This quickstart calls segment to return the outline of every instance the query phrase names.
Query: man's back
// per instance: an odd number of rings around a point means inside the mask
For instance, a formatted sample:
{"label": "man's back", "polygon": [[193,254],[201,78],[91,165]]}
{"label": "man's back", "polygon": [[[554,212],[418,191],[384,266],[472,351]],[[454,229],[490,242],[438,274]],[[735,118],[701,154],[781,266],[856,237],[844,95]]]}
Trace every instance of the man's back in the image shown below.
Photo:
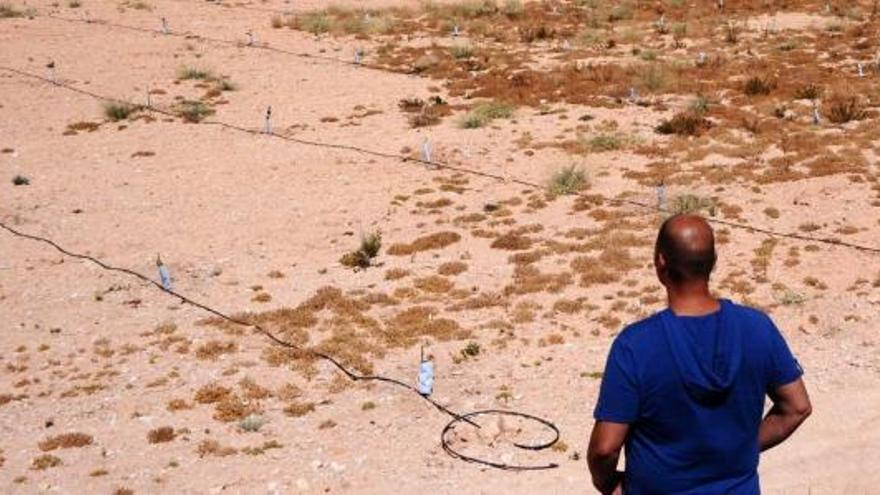
{"label": "man's back", "polygon": [[719,311],[703,316],[678,317],[668,309],[630,326],[617,337],[610,352],[595,415],[597,420],[631,425],[626,441],[627,468],[624,486],[627,494],[654,493],[758,493],[757,465],[759,452],[758,435],[765,395],[776,387],[795,381],[802,372],[772,321],[763,313],[722,299]]}

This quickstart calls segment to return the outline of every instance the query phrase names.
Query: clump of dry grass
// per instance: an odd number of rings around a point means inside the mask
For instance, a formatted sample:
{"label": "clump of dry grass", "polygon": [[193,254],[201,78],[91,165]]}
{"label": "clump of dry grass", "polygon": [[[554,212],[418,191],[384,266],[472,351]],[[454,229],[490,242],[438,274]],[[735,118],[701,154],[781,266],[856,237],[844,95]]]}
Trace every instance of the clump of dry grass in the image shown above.
{"label": "clump of dry grass", "polygon": [[315,411],[315,404],[310,402],[290,402],[285,407],[283,411],[286,415],[294,417],[301,417]]}
{"label": "clump of dry grass", "polygon": [[655,132],[662,134],[673,134],[683,136],[697,136],[711,127],[711,122],[699,113],[691,111],[686,111],[675,114],[671,119],[664,120],[655,128]]}
{"label": "clump of dry grass", "polygon": [[163,443],[169,442],[175,439],[176,435],[173,427],[167,426],[163,426],[158,428],[150,430],[147,434],[147,438],[150,444]]}
{"label": "clump of dry grass", "polygon": [[574,193],[586,188],[588,184],[584,170],[574,165],[563,168],[555,173],[551,178],[548,184],[547,189],[548,194],[552,197]]}
{"label": "clump of dry grass", "polygon": [[461,328],[457,322],[451,319],[435,317],[437,309],[425,306],[414,306],[398,313],[388,321],[384,334],[385,341],[388,345],[396,347],[408,347],[416,343],[422,337],[430,337],[443,341],[467,337],[470,333]]}
{"label": "clump of dry grass", "polygon": [[235,353],[238,349],[237,343],[233,341],[222,342],[217,340],[212,340],[196,348],[196,358],[203,360],[209,360],[214,361],[221,355]]}
{"label": "clump of dry grass", "polygon": [[239,386],[242,390],[246,398],[254,400],[259,399],[264,399],[272,396],[272,392],[268,389],[260,385],[251,377],[245,377],[239,381]]}
{"label": "clump of dry grass", "polygon": [[340,263],[346,266],[354,268],[366,268],[372,265],[372,261],[378,254],[381,248],[381,234],[378,230],[369,234],[363,235],[358,249],[344,255],[340,259]]}
{"label": "clump of dry grass", "polygon": [[52,436],[38,443],[38,447],[45,452],[58,449],[73,448],[77,448],[93,444],[93,436],[84,433],[74,432]]}
{"label": "clump of dry grass", "polygon": [[208,456],[223,457],[236,454],[238,449],[222,446],[218,441],[214,440],[204,439],[198,446],[196,451],[201,458]]}
{"label": "clump of dry grass", "polygon": [[410,243],[399,243],[391,245],[386,252],[390,255],[399,256],[411,255],[423,251],[441,249],[457,242],[461,239],[460,234],[453,232],[445,231],[420,237]]}
{"label": "clump of dry grass", "polygon": [[36,470],[43,470],[61,465],[62,461],[59,457],[49,454],[43,454],[33,459],[31,463],[31,469]]}
{"label": "clump of dry grass", "polygon": [[259,412],[259,408],[253,403],[244,401],[236,394],[230,394],[215,404],[215,412],[213,418],[218,421],[225,422],[239,421],[250,415]]}
{"label": "clump of dry grass", "polygon": [[189,403],[183,399],[177,398],[171,400],[167,403],[166,408],[168,411],[172,412],[191,409],[194,407]]}
{"label": "clump of dry grass", "polygon": [[433,275],[417,279],[413,282],[415,287],[425,292],[434,293],[445,293],[450,291],[453,287],[454,283],[445,277],[437,275]]}
{"label": "clump of dry grass", "polygon": [[404,278],[410,274],[410,271],[405,269],[399,268],[392,268],[387,270],[385,274],[385,279],[390,281],[397,280]]}
{"label": "clump of dry grass", "polygon": [[514,232],[510,232],[496,238],[491,244],[490,247],[494,249],[498,249],[515,251],[526,250],[532,246],[533,242],[531,238]]}
{"label": "clump of dry grass", "polygon": [[867,115],[864,105],[857,95],[844,93],[836,93],[829,98],[825,103],[825,113],[829,121],[838,124],[864,119]]}
{"label": "clump of dry grass", "polygon": [[752,96],[769,94],[776,86],[776,82],[768,78],[759,76],[752,76],[744,82],[743,91],[746,95]]}
{"label": "clump of dry grass", "polygon": [[438,268],[437,271],[438,275],[451,276],[457,275],[466,271],[468,267],[466,263],[458,261],[452,261],[441,264]]}
{"label": "clump of dry grass", "polygon": [[228,388],[224,387],[216,383],[212,383],[205,385],[196,391],[194,399],[197,403],[206,404],[216,403],[228,397],[233,392]]}

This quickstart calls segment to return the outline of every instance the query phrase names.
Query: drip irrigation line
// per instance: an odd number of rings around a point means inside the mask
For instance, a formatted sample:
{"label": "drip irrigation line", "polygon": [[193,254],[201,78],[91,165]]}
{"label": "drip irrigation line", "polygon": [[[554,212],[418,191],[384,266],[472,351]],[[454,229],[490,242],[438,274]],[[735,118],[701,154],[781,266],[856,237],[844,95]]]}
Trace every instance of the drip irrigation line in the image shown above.
{"label": "drip irrigation line", "polygon": [[[354,152],[371,156],[396,160],[424,165],[428,169],[445,170],[506,183],[518,184],[531,189],[542,190],[546,188],[542,184],[519,178],[450,164],[442,161],[425,159],[365,148],[361,146],[326,142],[304,139],[272,132],[268,132],[216,120],[206,119],[198,122],[203,125],[212,125],[252,135],[269,137],[308,146]],[[828,237],[818,237],[792,232],[783,232],[746,223],[712,217],[706,217],[707,221],[714,224],[772,237],[786,238],[798,241],[825,244],[880,255],[880,247],[865,245]],[[0,69],[25,77],[38,80],[102,101],[124,104],[132,104],[126,100],[105,96],[36,74],[0,65]],[[626,198],[614,198],[601,194],[588,194],[577,191],[570,191],[566,195],[590,199],[599,195],[602,201],[613,204],[631,206],[666,215],[675,213],[667,208],[650,203]],[[136,107],[172,117],[178,117],[178,113],[152,105],[135,105]]]}
{"label": "drip irrigation line", "polygon": [[294,51],[265,44],[256,43],[252,44],[238,40],[232,40],[203,35],[189,31],[179,32],[172,30],[163,33],[161,29],[154,29],[118,23],[106,20],[65,17],[49,13],[44,13],[39,16],[70,23],[92,24],[112,27],[132,31],[156,35],[160,37],[167,36],[185,39],[192,39],[201,40],[221,45],[262,50],[305,59],[311,59],[332,62],[356,68],[361,68],[390,74],[416,77],[415,75],[391,70],[381,65],[346,60],[335,57]]}
{"label": "drip irrigation line", "polygon": [[294,358],[304,355],[328,362],[353,381],[373,381],[382,382],[397,386],[411,392],[427,402],[439,411],[453,418],[441,432],[441,446],[450,456],[467,462],[479,464],[499,469],[515,471],[552,469],[559,466],[555,463],[527,465],[502,463],[470,456],[460,453],[453,448],[447,436],[459,423],[464,422],[478,429],[482,428],[471,418],[488,414],[512,416],[537,423],[553,433],[551,441],[534,444],[513,443],[515,447],[527,450],[543,450],[550,447],[558,441],[560,434],[558,427],[550,421],[530,414],[507,410],[490,410],[478,411],[461,414],[455,412],[430,397],[419,392],[417,388],[398,379],[380,375],[363,375],[351,370],[334,357],[326,353],[289,342],[259,324],[232,316],[205,303],[197,301],[154,280],[132,269],[112,265],[92,256],[71,251],[49,238],[22,232],[0,221],[0,228],[17,237],[45,244],[66,256],[92,263],[105,271],[118,273],[135,278],[179,300],[183,303],[202,310],[230,323],[255,330],[274,344],[290,350],[294,354]]}

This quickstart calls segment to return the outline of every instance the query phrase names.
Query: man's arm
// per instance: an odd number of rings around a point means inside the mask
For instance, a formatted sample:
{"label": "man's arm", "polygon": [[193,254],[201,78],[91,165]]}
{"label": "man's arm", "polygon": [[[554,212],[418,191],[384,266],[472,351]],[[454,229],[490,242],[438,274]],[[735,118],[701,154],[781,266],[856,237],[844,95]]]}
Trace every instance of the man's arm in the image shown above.
{"label": "man's arm", "polygon": [[592,478],[593,484],[603,495],[615,493],[619,493],[618,489],[622,480],[622,474],[617,469],[620,452],[629,431],[629,424],[608,422],[599,420],[594,425],[591,436],[588,450],[587,459]]}
{"label": "man's arm", "polygon": [[759,431],[759,443],[761,452],[767,450],[781,443],[791,435],[812,412],[812,407],[802,379],[798,379],[794,382],[778,387],[768,393],[774,404],[762,421]]}

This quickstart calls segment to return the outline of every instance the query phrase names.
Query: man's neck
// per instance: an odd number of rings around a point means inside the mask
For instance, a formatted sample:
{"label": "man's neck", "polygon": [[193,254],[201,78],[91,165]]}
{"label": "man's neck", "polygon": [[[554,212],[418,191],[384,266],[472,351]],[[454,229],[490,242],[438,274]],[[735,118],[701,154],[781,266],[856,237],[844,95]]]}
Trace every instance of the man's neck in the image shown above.
{"label": "man's neck", "polygon": [[668,304],[670,309],[678,316],[703,316],[718,311],[720,304],[718,300],[712,296],[706,282],[696,282],[694,283],[687,283],[674,287],[667,287]]}

